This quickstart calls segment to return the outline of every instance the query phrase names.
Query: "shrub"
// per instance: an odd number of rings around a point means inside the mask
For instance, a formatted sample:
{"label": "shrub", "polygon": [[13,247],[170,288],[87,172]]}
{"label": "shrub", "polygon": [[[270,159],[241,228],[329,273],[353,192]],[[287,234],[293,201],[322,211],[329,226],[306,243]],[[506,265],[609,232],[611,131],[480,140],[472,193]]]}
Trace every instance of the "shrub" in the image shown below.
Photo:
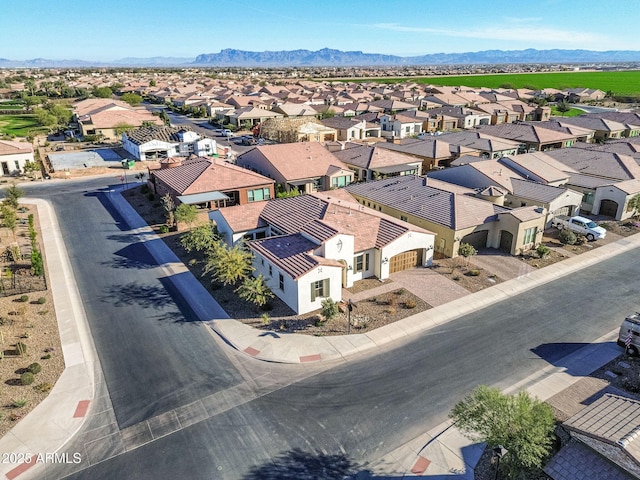
{"label": "shrub", "polygon": [[37,385],[33,387],[36,391],[43,393],[49,392],[52,388],[54,386],[50,383],[46,382]]}
{"label": "shrub", "polygon": [[536,252],[539,258],[545,258],[550,255],[551,251],[550,248],[543,244],[541,244],[536,247]]}
{"label": "shrub", "polygon": [[585,236],[583,235],[578,235],[576,238],[575,246],[576,245],[583,245],[587,243],[587,240]]}
{"label": "shrub", "polygon": [[44,297],[39,297],[37,300],[37,304],[43,305],[42,304],[46,303],[46,298]]}
{"label": "shrub", "polygon": [[390,315],[394,315],[396,312],[396,308],[394,307],[389,307],[389,308],[385,310],[385,314],[386,313]]}
{"label": "shrub", "polygon": [[25,406],[28,402],[28,400],[26,399],[20,399],[16,400],[13,400],[12,403],[12,407],[15,408],[21,408]]}
{"label": "shrub", "polygon": [[337,315],[339,310],[337,302],[328,297],[323,299],[321,303],[322,315],[325,320],[329,321]]}
{"label": "shrub", "polygon": [[41,372],[41,365],[38,363],[32,363],[27,367],[27,371],[31,372],[33,374],[37,374]]}
{"label": "shrub", "polygon": [[574,232],[568,229],[564,229],[562,230],[561,230],[558,237],[561,243],[565,245],[573,245],[577,242],[577,238]]}
{"label": "shrub", "polygon": [[32,384],[35,380],[35,377],[33,373],[29,372],[26,372],[21,375],[21,381],[22,385],[28,385]]}
{"label": "shrub", "polygon": [[407,299],[404,304],[405,308],[409,309],[413,309],[416,308],[417,304],[415,300],[413,299]]}
{"label": "shrub", "polygon": [[24,303],[28,302],[29,298],[29,296],[27,295],[21,295],[23,296],[19,297],[19,301]]}
{"label": "shrub", "polygon": [[394,307],[397,303],[397,299],[394,296],[390,296],[386,301],[386,305]]}
{"label": "shrub", "polygon": [[169,227],[165,224],[164,224],[159,227],[159,233],[164,234],[168,233],[169,231]]}
{"label": "shrub", "polygon": [[25,355],[27,352],[27,346],[25,343],[21,342],[18,342],[15,344],[16,350],[20,356]]}
{"label": "shrub", "polygon": [[46,360],[51,358],[52,355],[49,353],[46,354],[41,357],[42,360]]}
{"label": "shrub", "polygon": [[471,269],[473,270],[469,270],[468,273],[469,276],[480,276],[481,273],[480,270],[476,269]]}
{"label": "shrub", "polygon": [[264,313],[261,315],[262,321],[262,322],[264,325],[268,325],[270,322],[270,318],[268,314],[269,313]]}

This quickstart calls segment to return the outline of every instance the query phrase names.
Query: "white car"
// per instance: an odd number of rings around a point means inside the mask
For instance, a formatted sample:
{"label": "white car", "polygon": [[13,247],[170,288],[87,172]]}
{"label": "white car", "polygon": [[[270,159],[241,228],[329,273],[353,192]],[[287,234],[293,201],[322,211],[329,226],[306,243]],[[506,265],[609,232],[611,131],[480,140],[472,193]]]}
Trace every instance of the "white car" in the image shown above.
{"label": "white car", "polygon": [[228,129],[223,129],[221,133],[222,133],[223,136],[228,137],[233,137],[234,135],[232,131]]}

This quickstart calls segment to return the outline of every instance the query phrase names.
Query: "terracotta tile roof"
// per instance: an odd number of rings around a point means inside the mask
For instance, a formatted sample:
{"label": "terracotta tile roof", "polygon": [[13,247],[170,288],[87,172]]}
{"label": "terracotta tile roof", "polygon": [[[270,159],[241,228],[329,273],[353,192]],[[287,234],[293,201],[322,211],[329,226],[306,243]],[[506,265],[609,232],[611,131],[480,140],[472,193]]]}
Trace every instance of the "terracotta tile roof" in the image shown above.
{"label": "terracotta tile roof", "polygon": [[511,182],[513,190],[512,191],[513,195],[519,196],[525,198],[534,200],[545,203],[549,203],[561,196],[566,194],[568,189],[561,187],[551,186],[516,178],[512,178]]}
{"label": "terracotta tile roof", "polygon": [[14,141],[0,140],[0,155],[9,155],[31,153],[33,152],[33,148],[31,144],[27,142],[20,142]]}
{"label": "terracotta tile roof", "polygon": [[180,195],[193,194],[214,191],[226,191],[240,188],[266,186],[273,184],[273,180],[251,171],[226,162],[220,159],[213,159],[201,157],[197,157],[184,162],[181,166],[177,167],[155,170],[153,173],[157,179]]}
{"label": "terracotta tile roof", "polygon": [[218,211],[223,214],[225,220],[230,227],[235,232],[241,232],[267,226],[268,225],[260,215],[269,201],[261,201],[259,202],[254,202],[243,205],[238,205],[224,208]]}
{"label": "terracotta tile roof", "polygon": [[269,163],[288,181],[325,176],[331,167],[337,167],[348,171],[348,167],[318,142],[300,142],[296,143],[280,144],[258,146],[251,150],[237,157],[237,165],[259,169],[263,161]]}
{"label": "terracotta tile roof", "polygon": [[609,460],[577,440],[571,439],[549,462],[543,469],[545,473],[555,480],[592,480],[596,479],[617,480],[634,480],[636,477],[626,472]]}
{"label": "terracotta tile roof", "polygon": [[435,159],[443,159],[450,158],[454,153],[458,153],[457,149],[452,149],[452,145],[444,140],[434,137],[430,137],[423,139],[407,139],[398,144],[388,143],[380,144],[380,148],[392,150],[410,155]]}
{"label": "terracotta tile roof", "polygon": [[538,144],[544,144],[574,140],[576,136],[544,128],[542,121],[540,125],[519,124],[507,123],[498,125],[482,126],[478,127],[481,133],[485,133],[494,136],[520,142],[524,142]]}
{"label": "terracotta tile roof", "polygon": [[510,215],[514,217],[520,221],[520,222],[524,222],[538,219],[544,216],[544,211],[541,207],[533,206],[529,206],[525,207],[521,207],[512,209],[505,212],[502,212],[498,215]]}
{"label": "terracotta tile roof", "polygon": [[348,164],[357,166],[366,169],[376,169],[384,167],[405,165],[411,163],[421,163],[420,159],[402,152],[398,152],[393,149],[386,148],[386,144],[379,146],[358,145],[353,148],[347,148],[333,153],[337,158]]}

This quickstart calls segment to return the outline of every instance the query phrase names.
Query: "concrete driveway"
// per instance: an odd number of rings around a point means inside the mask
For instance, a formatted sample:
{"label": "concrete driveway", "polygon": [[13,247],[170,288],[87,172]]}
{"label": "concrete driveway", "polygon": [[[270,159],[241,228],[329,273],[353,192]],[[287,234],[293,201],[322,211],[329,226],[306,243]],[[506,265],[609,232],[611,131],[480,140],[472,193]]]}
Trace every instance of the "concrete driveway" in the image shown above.
{"label": "concrete driveway", "polygon": [[507,253],[494,249],[483,249],[478,251],[476,255],[470,258],[469,263],[483,269],[496,275],[504,281],[510,280],[528,274],[536,269],[529,265],[517,257],[512,256]]}

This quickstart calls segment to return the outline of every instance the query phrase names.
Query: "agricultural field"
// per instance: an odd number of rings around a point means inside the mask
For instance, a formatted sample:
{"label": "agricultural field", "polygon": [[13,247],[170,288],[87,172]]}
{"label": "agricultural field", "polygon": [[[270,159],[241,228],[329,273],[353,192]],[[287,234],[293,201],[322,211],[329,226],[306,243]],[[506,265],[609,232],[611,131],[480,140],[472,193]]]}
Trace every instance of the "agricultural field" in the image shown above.
{"label": "agricultural field", "polygon": [[527,88],[534,89],[553,88],[557,89],[576,88],[580,87],[598,89],[607,92],[611,91],[614,95],[623,96],[640,96],[640,71],[617,71],[615,72],[552,72],[524,74],[465,75],[457,76],[442,76],[411,78],[396,78],[357,80],[358,81],[375,81],[379,83],[396,83],[410,81],[427,84],[450,86],[459,86],[497,88],[507,85],[513,88]]}
{"label": "agricultural field", "polygon": [[31,134],[35,134],[47,131],[38,124],[35,115],[0,115],[0,134],[21,137],[25,137]]}

